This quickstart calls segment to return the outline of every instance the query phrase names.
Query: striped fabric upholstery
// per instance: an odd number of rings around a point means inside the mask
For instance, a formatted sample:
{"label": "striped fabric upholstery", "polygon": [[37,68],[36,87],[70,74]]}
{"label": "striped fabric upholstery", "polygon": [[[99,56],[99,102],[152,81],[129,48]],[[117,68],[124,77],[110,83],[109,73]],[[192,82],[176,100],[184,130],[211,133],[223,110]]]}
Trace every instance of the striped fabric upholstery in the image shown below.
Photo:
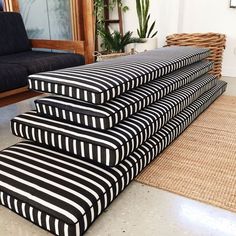
{"label": "striped fabric upholstery", "polygon": [[139,54],[116,59],[104,62],[54,71],[41,73],[29,76],[29,88],[34,90],[62,95],[73,98],[96,104],[102,104],[114,98],[127,91],[165,75],[183,67],[192,64],[209,56],[210,51],[206,49],[191,47],[171,47],[169,48],[163,48]]}
{"label": "striped fabric upholstery", "polygon": [[78,236],[84,233],[91,224],[131,181],[146,166],[165,148],[203,111],[225,90],[226,84],[222,81],[217,81],[217,85],[203,95],[175,117],[153,136],[116,167],[108,168],[93,164],[89,161],[85,161],[53,151],[30,142],[24,142],[13,146],[1,152],[0,157],[0,203],[20,215],[37,225],[49,231],[54,234],[62,236]]}
{"label": "striped fabric upholstery", "polygon": [[126,93],[110,101],[103,105],[96,105],[80,101],[72,98],[51,96],[35,100],[37,112],[44,116],[54,118],[52,119],[64,120],[68,122],[92,128],[105,130],[114,126],[124,119],[139,111],[145,107],[155,102],[175,90],[187,84],[211,70],[213,65],[212,62],[202,61],[176,71],[163,77],[158,80],[150,82]]}
{"label": "striped fabric upholstery", "polygon": [[150,137],[156,133],[159,129],[173,117],[194,101],[202,94],[214,86],[216,82],[214,75],[205,75],[192,83],[174,92],[123,121],[114,127],[105,131],[94,130],[53,120],[48,118],[44,118],[35,112],[31,112],[18,116],[12,120],[12,131],[15,135],[47,145],[73,154],[79,157],[87,158],[108,166],[115,166],[137,148]]}

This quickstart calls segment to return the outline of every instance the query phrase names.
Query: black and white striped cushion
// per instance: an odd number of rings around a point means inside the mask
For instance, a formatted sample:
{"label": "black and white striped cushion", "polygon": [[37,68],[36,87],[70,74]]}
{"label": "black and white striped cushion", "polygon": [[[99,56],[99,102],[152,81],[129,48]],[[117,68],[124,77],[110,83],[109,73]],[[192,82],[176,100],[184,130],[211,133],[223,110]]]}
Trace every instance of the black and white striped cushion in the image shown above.
{"label": "black and white striped cushion", "polygon": [[12,131],[15,135],[68,152],[80,157],[87,158],[108,166],[112,166],[116,165],[136,149],[140,145],[153,135],[166,123],[173,117],[194,101],[202,94],[214,86],[216,82],[214,75],[204,75],[204,76],[190,84],[176,91],[132,116],[123,121],[114,127],[105,131],[101,131],[82,127],[65,123],[60,121],[55,121],[51,119],[42,117],[34,111],[18,116],[12,120]]}
{"label": "black and white striped cushion", "polygon": [[92,103],[97,104],[102,104],[114,98],[127,91],[181,68],[201,60],[209,56],[210,51],[206,49],[190,47],[168,47],[142,53],[135,55],[120,58],[104,62],[96,63],[88,65],[70,68],[49,72],[31,75],[29,77],[29,88],[34,90],[57,94],[66,96]]}
{"label": "black and white striped cushion", "polygon": [[222,81],[218,81],[216,86],[194,102],[169,122],[155,135],[147,141],[116,167],[108,168],[56,152],[45,148],[31,142],[23,142],[6,149],[0,153],[0,204],[6,207],[39,226],[54,234],[61,236],[78,236],[83,234],[91,224],[104,210],[145,167],[165,148],[203,111],[225,90],[226,84]]}
{"label": "black and white striped cushion", "polygon": [[158,80],[152,81],[133,90],[129,91],[122,95],[110,101],[103,105],[97,105],[84,102],[72,98],[51,96],[42,98],[35,101],[37,112],[44,116],[54,118],[52,119],[64,120],[71,123],[93,128],[105,130],[106,129],[111,128],[122,120],[139,111],[145,107],[153,103],[170,93],[187,84],[206,73],[212,69],[213,63],[205,61],[201,61],[176,71],[163,77]]}

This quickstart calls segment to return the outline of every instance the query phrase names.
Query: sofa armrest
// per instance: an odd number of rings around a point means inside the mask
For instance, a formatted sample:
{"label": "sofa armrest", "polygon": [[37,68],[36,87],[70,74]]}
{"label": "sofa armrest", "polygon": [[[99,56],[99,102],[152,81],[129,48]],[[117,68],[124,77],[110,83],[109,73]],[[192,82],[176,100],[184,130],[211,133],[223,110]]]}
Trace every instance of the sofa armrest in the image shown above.
{"label": "sofa armrest", "polygon": [[32,48],[36,48],[53,49],[58,50],[73,51],[73,52],[78,54],[85,55],[84,48],[84,42],[82,41],[75,41],[57,40],[32,39],[30,40],[31,46]]}

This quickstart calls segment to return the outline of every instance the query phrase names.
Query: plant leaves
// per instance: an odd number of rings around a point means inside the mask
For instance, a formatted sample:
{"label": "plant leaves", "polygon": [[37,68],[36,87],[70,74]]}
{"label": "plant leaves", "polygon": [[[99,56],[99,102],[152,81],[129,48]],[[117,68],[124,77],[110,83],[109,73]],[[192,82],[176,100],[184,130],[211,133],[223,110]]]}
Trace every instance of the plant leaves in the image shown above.
{"label": "plant leaves", "polygon": [[156,36],[158,32],[157,30],[151,37],[152,38]]}
{"label": "plant leaves", "polygon": [[100,31],[100,35],[101,35],[103,41],[102,44],[107,51],[110,52],[124,52],[125,46],[131,43],[135,43],[135,42],[139,43],[143,42],[140,38],[136,38],[132,37],[132,35],[133,33],[129,31],[122,36],[120,32],[116,31],[114,31],[114,33],[109,32],[111,31],[105,31],[107,30],[103,29]]}
{"label": "plant leaves", "polygon": [[[150,16],[149,12],[150,4],[150,0],[136,0],[136,7],[139,23],[139,29],[137,29],[138,36],[141,38],[149,38],[153,31],[155,27],[156,23],[156,21],[153,22],[149,29]],[[153,37],[158,33],[156,32],[155,32]]]}
{"label": "plant leaves", "polygon": [[147,37],[148,39],[154,29],[155,25],[156,22],[154,21],[151,26],[148,33]]}
{"label": "plant leaves", "polygon": [[143,37],[144,38],[148,37],[147,36],[148,26],[150,18],[150,13],[147,18],[144,26]]}
{"label": "plant leaves", "polygon": [[140,38],[141,38],[141,34],[139,29],[137,29],[137,33],[139,37]]}

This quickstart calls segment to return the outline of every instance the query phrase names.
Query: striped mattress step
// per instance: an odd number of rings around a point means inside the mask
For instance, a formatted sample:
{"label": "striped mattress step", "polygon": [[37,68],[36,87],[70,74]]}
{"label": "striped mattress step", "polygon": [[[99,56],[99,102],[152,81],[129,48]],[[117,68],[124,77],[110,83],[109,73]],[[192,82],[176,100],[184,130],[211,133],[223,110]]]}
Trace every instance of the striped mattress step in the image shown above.
{"label": "striped mattress step", "polygon": [[77,236],[82,235],[103,211],[148,164],[176,138],[182,133],[187,126],[219,96],[223,93],[226,87],[226,83],[222,81],[218,81],[216,86],[210,90],[194,102],[170,121],[159,131],[124,160],[116,167],[108,168],[91,162],[87,160],[86,161],[54,151],[29,141],[20,143],[6,149],[0,153],[0,204],[4,206],[33,223],[55,235],[64,236]]}
{"label": "striped mattress step", "polygon": [[127,91],[153,80],[161,77],[183,67],[194,63],[206,58],[210,55],[209,49],[198,48],[194,47],[167,47],[155,50],[103,62],[76,67],[30,75],[29,78],[29,88],[38,91],[57,94],[96,104],[102,104],[114,98]]}
{"label": "striped mattress step", "polygon": [[92,160],[108,166],[115,166],[120,162],[149,138],[153,135],[173,117],[189,105],[201,95],[216,84],[216,78],[212,75],[205,75],[188,85],[168,95],[162,99],[123,121],[114,127],[105,131],[96,130],[82,127],[55,120],[48,118],[42,117],[34,111],[24,114],[14,118],[11,125],[13,134],[23,138],[67,152],[76,156]]}
{"label": "striped mattress step", "polygon": [[35,101],[37,112],[44,116],[59,120],[66,120],[64,121],[74,124],[78,124],[87,127],[104,130],[111,128],[123,120],[151,104],[159,100],[168,94],[191,82],[197,78],[203,75],[212,69],[213,62],[201,61],[173,72],[157,80],[152,81],[133,90],[129,91],[110,101],[103,105],[97,105],[81,101],[71,98],[59,96],[51,96],[42,98]]}

